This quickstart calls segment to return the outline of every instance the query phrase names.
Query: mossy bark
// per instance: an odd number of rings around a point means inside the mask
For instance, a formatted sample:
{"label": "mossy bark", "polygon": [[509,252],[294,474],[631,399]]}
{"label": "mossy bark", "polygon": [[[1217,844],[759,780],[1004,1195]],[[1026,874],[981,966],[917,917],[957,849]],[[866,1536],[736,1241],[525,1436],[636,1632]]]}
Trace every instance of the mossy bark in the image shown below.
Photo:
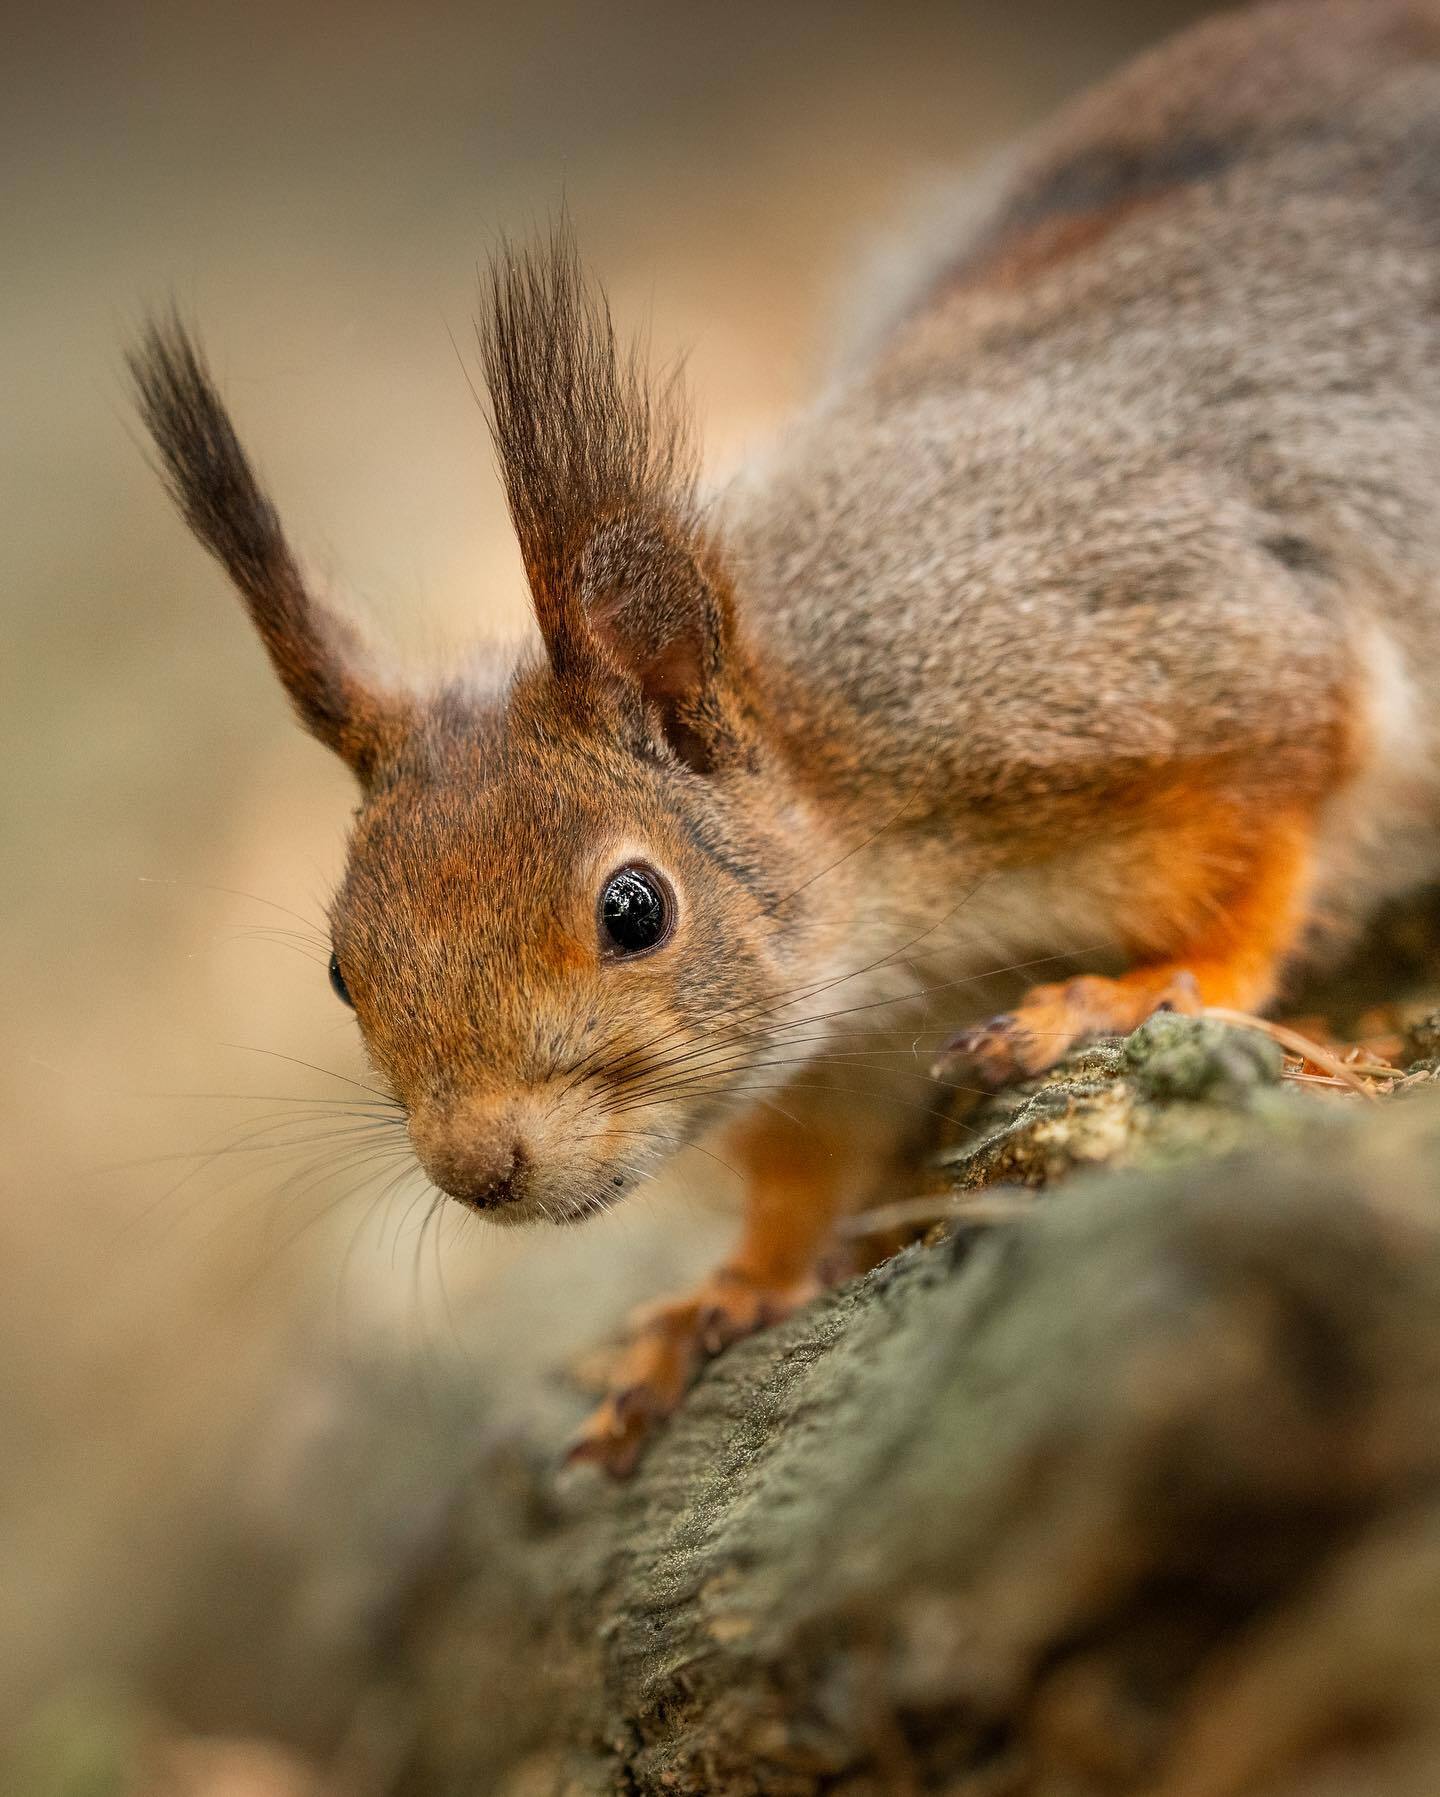
{"label": "mossy bark", "polygon": [[1384,1103],[1298,1088],[1263,1035],[1165,1015],[955,1119],[920,1185],[927,1236],[711,1366],[625,1487],[559,1468],[587,1398],[526,1348],[515,1384],[472,1362],[311,1368],[291,1402],[305,1452],[256,1445],[261,1482],[241,1490],[230,1533],[137,1695],[66,1693],[0,1764],[0,1788],[55,1797],[210,1797],[214,1778],[176,1782],[174,1737],[238,1735],[253,1773],[258,1737],[299,1751],[315,1797],[799,1797],[934,1793],[981,1797],[1434,1797],[1440,1783],[1440,1014],[1411,1035],[1416,1075]]}
{"label": "mossy bark", "polygon": [[555,1473],[568,1402],[485,1454],[394,1637],[395,1697],[410,1721],[403,1789],[413,1797],[489,1793],[973,1794],[1324,1797],[1440,1791],[1440,1110],[1424,1091],[1382,1107],[1328,1103],[1280,1088],[1268,1044],[1215,1026],[1161,1018],[1126,1044],[1093,1049],[1029,1094],[1001,1101],[942,1162],[933,1189],[965,1195],[1001,1180],[1032,1189],[1077,1174],[1015,1221],[980,1229],[963,1219],[714,1363],[626,1488]]}

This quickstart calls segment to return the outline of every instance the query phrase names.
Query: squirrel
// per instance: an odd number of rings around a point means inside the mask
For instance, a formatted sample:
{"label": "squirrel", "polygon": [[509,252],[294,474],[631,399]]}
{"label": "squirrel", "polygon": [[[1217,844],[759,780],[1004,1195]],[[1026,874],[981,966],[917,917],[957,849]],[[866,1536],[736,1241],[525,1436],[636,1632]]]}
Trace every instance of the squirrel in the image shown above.
{"label": "squirrel", "polygon": [[[826,1278],[841,1216],[902,1148],[929,1074],[911,1045],[945,1046],[944,1077],[986,1090],[1044,1071],[1083,1037],[1132,1029],[1158,1008],[1266,1007],[1287,969],[1440,864],[1440,0],[1273,0],[1211,18],[1142,57],[1023,144],[957,241],[925,244],[904,299],[776,446],[715,498],[703,496],[687,397],[618,337],[601,290],[579,263],[569,222],[491,259],[480,326],[489,420],[539,629],[512,665],[409,685],[304,576],[191,335],[176,315],[152,321],[131,358],[142,412],[183,517],[237,586],[301,723],[352,768],[362,796],[332,917],[332,977],[436,1187],[499,1223],[572,1222],[607,1208],[688,1143],[717,1137],[748,1187],[739,1244],[701,1288],[648,1314],[575,1452],[622,1474],[708,1355],[809,1300]],[[1104,947],[1114,968],[1037,984],[1010,1014],[978,1021],[969,982],[1002,952],[1038,962]]]}

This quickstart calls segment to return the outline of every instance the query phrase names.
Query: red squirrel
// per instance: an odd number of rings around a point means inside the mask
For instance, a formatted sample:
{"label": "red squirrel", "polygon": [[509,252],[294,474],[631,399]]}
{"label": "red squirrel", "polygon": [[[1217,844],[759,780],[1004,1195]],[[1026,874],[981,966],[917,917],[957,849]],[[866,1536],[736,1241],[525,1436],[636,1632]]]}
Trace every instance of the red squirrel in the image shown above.
{"label": "red squirrel", "polygon": [[[622,345],[566,228],[494,259],[480,329],[493,436],[534,604],[538,640],[508,668],[409,685],[305,579],[194,343],[175,318],[151,324],[133,359],[141,406],[179,509],[237,586],[302,723],[355,771],[362,799],[333,913],[332,977],[435,1185],[499,1223],[576,1222],[614,1203],[683,1146],[720,1131],[749,1188],[739,1245],[699,1291],[650,1313],[578,1452],[620,1472],[708,1355],[817,1291],[838,1220],[904,1136],[926,1063],[888,1052],[943,1026],[950,1078],[988,1088],[1047,1068],[1083,1036],[1130,1030],[1160,1005],[1264,1007],[1288,965],[1437,864],[1440,625],[1440,0],[1277,0],[1214,18],[1143,57],[1026,142],[962,236],[927,245],[906,299],[767,457],[716,498],[702,498],[685,395]],[[967,980],[1003,952],[1038,961],[1102,944],[1119,951],[1119,969],[1037,985],[1014,1012],[982,1023],[967,1011]]]}

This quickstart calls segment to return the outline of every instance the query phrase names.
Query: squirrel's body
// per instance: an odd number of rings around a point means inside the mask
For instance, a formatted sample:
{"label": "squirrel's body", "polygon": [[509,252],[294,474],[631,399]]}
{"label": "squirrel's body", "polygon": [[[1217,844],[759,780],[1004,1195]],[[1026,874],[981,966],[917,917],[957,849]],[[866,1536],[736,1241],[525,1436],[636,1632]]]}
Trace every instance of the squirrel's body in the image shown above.
{"label": "squirrel's body", "polygon": [[364,796],[334,920],[336,986],[354,1001],[373,1061],[403,1105],[419,1157],[445,1190],[507,1219],[585,1216],[697,1134],[727,1123],[752,1185],[741,1248],[697,1296],[657,1314],[585,1450],[623,1466],[706,1352],[805,1298],[839,1211],[927,1110],[928,1030],[975,1013],[966,980],[1002,962],[1096,951],[1112,970],[1048,985],[950,1046],[950,1076],[990,1085],[1049,1065],[1088,1032],[1128,1029],[1161,1004],[1262,1006],[1316,938],[1355,927],[1377,898],[1440,868],[1440,0],[1283,0],[1212,21],[1138,62],[1034,139],[958,242],[925,245],[925,275],[807,417],[707,515],[695,500],[681,412],[620,349],[563,229],[546,248],[498,259],[482,333],[498,448],[545,650],[488,685],[460,677],[431,694],[395,687],[304,582],[194,348],[177,325],[154,330],[137,365],[145,410],[186,516],[239,584],[300,715],[359,774]]}
{"label": "squirrel's body", "polygon": [[[1136,790],[1196,770],[1235,803],[1241,844],[1276,807],[1317,802],[1316,918],[1353,927],[1359,902],[1440,866],[1440,4],[1292,2],[1220,18],[1151,54],[1047,131],[939,269],[928,244],[926,277],[885,333],[730,500],[726,539],[760,666],[777,668],[800,775],[863,828],[909,806],[875,848],[891,886],[908,840],[933,833],[950,844],[959,880],[1006,867],[1092,857],[1099,837],[1132,831]],[[1088,941],[1123,931],[1131,884],[1122,862],[1099,936],[1092,915],[1076,921]]]}

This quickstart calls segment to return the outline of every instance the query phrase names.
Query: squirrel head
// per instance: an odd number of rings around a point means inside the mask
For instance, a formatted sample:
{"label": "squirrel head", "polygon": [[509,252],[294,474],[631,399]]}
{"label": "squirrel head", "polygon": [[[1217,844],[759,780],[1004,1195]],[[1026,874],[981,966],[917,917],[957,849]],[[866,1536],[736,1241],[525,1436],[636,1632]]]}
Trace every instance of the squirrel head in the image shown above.
{"label": "squirrel head", "polygon": [[687,412],[678,379],[652,382],[637,351],[619,345],[603,296],[585,278],[564,222],[539,247],[494,258],[480,331],[495,443],[542,643],[496,677],[467,676],[422,691],[389,678],[357,630],[307,585],[194,342],[176,316],[150,324],[132,360],[141,409],[182,515],[236,584],[303,725],[351,766],[362,790],[344,879],[332,908],[332,984],[355,1011],[373,1064],[405,1108],[417,1157],[439,1187],[504,1222],[575,1220],[603,1207],[740,1099],[766,1056],[766,1017],[814,977],[805,876],[817,850],[737,626],[725,564],[698,505]]}

